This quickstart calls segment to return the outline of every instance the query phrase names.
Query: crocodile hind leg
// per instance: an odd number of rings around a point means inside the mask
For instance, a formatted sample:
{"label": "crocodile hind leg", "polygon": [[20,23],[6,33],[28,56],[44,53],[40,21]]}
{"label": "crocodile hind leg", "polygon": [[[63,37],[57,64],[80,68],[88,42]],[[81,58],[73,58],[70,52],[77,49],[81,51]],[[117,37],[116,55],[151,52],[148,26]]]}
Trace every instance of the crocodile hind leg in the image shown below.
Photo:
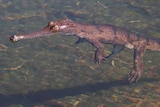
{"label": "crocodile hind leg", "polygon": [[146,48],[144,44],[144,43],[140,44],[138,45],[140,46],[135,47],[134,52],[134,66],[133,70],[129,73],[128,79],[129,83],[136,82],[137,82],[141,75],[144,69],[144,65],[143,58]]}

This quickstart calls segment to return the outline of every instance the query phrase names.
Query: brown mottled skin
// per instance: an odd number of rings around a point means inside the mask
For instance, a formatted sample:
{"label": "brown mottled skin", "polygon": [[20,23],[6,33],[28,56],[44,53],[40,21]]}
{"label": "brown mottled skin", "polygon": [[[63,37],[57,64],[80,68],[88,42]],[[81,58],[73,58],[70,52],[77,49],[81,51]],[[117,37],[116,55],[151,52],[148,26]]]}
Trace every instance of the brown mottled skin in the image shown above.
{"label": "brown mottled skin", "polygon": [[[109,25],[94,25],[84,24],[78,23],[68,19],[63,20],[54,22],[53,21],[49,22],[47,26],[44,28],[35,32],[29,34],[19,35],[12,35],[10,38],[11,41],[17,41],[22,39],[26,39],[43,36],[53,35],[57,34],[66,35],[74,35],[78,37],[79,37],[79,39],[76,43],[80,42],[84,40],[88,41],[91,44],[98,49],[96,50],[95,55],[95,62],[100,63],[100,62],[105,60],[107,57],[103,57],[102,55],[104,51],[104,45],[102,44],[108,44],[106,43],[114,44],[114,46],[118,45],[122,46],[121,47],[117,53],[125,47],[132,49],[134,49],[134,66],[129,75],[128,78],[129,83],[136,82],[140,77],[143,71],[144,67],[143,57],[145,52],[147,49],[155,51],[160,51],[160,42],[159,40],[146,38],[137,34],[133,33],[121,28]],[[112,54],[114,53],[113,51]]]}

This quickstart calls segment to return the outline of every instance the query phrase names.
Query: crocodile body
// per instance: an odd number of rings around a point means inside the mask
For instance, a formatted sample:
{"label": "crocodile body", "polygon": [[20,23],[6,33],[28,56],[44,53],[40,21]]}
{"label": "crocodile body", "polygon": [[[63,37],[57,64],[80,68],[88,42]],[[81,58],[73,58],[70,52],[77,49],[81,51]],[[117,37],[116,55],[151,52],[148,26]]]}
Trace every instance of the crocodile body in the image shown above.
{"label": "crocodile body", "polygon": [[53,21],[49,22],[47,26],[42,29],[32,33],[21,35],[12,35],[10,38],[11,41],[18,41],[22,39],[26,39],[43,36],[53,35],[57,34],[66,35],[74,35],[78,37],[79,39],[76,43],[82,42],[84,40],[88,42],[98,49],[96,50],[95,55],[95,62],[98,63],[105,61],[105,60],[108,56],[103,56],[102,55],[104,51],[104,44],[113,44],[115,48],[118,46],[120,47],[117,52],[113,50],[113,51],[109,56],[113,56],[112,55],[117,53],[123,49],[125,47],[129,48],[134,50],[134,66],[130,73],[129,72],[128,80],[130,83],[135,82],[139,79],[143,71],[144,67],[143,57],[145,52],[147,49],[155,51],[160,51],[160,41],[156,39],[147,38],[139,35],[135,33],[131,32],[128,31],[119,27],[114,26],[110,25],[96,25],[84,24],[78,23],[68,19],[64,19],[66,20],[57,21],[55,22]]}

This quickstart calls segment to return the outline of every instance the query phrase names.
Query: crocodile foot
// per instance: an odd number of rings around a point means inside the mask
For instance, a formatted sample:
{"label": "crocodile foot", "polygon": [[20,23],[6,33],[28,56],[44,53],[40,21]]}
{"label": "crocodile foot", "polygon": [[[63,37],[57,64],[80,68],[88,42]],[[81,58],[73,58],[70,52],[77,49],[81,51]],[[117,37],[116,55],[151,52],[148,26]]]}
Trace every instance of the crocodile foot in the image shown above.
{"label": "crocodile foot", "polygon": [[137,70],[132,70],[129,74],[128,79],[129,84],[130,83],[137,82],[141,75],[141,72],[135,71]]}

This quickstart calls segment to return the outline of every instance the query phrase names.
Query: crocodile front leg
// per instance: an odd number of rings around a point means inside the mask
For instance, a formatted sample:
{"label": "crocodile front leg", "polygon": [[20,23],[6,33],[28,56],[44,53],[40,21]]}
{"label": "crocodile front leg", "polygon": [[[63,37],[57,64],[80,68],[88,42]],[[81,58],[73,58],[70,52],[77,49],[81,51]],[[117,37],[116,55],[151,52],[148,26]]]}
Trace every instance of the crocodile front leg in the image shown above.
{"label": "crocodile front leg", "polygon": [[95,63],[101,64],[99,63],[105,61],[106,58],[102,56],[102,55],[104,51],[104,45],[98,40],[92,40],[92,42],[93,46],[97,48],[96,52],[95,53]]}
{"label": "crocodile front leg", "polygon": [[111,53],[112,54],[110,54],[104,58],[108,59],[112,59],[112,57],[119,53],[119,52],[125,48],[125,46],[123,45],[119,45],[115,44],[113,47],[113,49]]}
{"label": "crocodile front leg", "polygon": [[146,49],[143,43],[142,46],[140,43],[139,46],[137,46],[134,50],[134,68],[133,69],[130,73],[128,77],[128,79],[129,83],[136,82],[137,82],[140,77],[142,73],[144,68],[144,64],[143,59],[144,53]]}

